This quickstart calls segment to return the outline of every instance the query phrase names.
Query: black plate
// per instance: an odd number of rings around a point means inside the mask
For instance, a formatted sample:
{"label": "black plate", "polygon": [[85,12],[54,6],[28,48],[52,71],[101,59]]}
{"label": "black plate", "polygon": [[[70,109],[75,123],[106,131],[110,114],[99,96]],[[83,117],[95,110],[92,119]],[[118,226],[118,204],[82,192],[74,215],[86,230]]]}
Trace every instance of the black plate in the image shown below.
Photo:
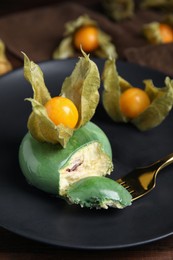
{"label": "black plate", "polygon": [[[0,225],[5,228],[16,233],[29,238],[56,246],[63,246],[71,248],[86,249],[108,249],[123,248],[143,244],[163,238],[173,233],[173,209],[172,205],[173,201],[173,165],[166,168],[159,174],[156,188],[149,194],[133,203],[133,205],[122,210],[115,209],[101,210],[91,210],[74,206],[67,205],[65,201],[48,195],[28,185],[25,180],[20,170],[18,163],[18,150],[20,142],[27,130],[26,125],[29,113],[31,112],[31,104],[23,99],[32,96],[31,86],[26,82],[23,76],[23,69],[20,69],[0,78],[0,124],[1,122],[0,132]],[[93,120],[105,131],[110,139],[112,145],[115,168],[111,178],[117,178],[137,166],[142,166],[152,162],[169,153],[173,152],[173,113],[171,112],[161,125],[149,131],[142,133],[130,124],[119,124],[112,122],[105,112],[100,102]],[[71,60],[55,61],[44,62],[40,64],[45,76],[45,81],[52,95],[58,95],[62,82],[72,71],[77,61],[75,58]],[[119,74],[136,86],[142,86],[143,79],[151,78],[158,87],[163,86],[165,75],[149,69],[132,64],[117,62]],[[101,72],[103,68],[104,60],[95,60]]]}

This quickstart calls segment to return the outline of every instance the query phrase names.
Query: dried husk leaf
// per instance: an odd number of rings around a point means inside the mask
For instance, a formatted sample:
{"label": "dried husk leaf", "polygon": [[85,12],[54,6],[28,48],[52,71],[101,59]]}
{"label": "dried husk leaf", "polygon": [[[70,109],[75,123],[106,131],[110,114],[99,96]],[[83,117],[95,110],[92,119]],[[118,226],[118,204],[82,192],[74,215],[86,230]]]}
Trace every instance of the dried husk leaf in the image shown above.
{"label": "dried husk leaf", "polygon": [[23,53],[24,57],[24,76],[25,78],[31,85],[32,86],[34,95],[33,94],[33,99],[36,100],[43,105],[51,98],[51,96],[45,84],[44,79],[43,73],[40,67],[32,61],[31,62],[25,53]]}
{"label": "dried husk leaf", "polygon": [[102,1],[103,8],[104,8],[107,15],[112,19],[116,21],[121,21],[130,18],[134,15],[135,7],[134,0],[106,0]]}
{"label": "dried husk leaf", "polygon": [[39,141],[44,142],[48,142],[53,144],[60,143],[64,148],[69,140],[73,133],[73,129],[68,128],[61,125],[56,126],[49,118],[47,114],[46,110],[44,106],[51,97],[49,92],[45,84],[44,80],[43,73],[39,66],[33,62],[29,60],[29,59],[24,53],[24,74],[25,78],[29,81],[33,89],[34,94],[33,98],[25,99],[31,102],[32,106],[32,112],[28,120],[28,128],[33,137]]}
{"label": "dried husk leaf", "polygon": [[65,37],[61,42],[58,47],[54,50],[53,55],[53,59],[62,59],[74,57],[75,52],[74,51],[72,40],[72,37],[68,36],[69,37]]}
{"label": "dried husk leaf", "polygon": [[45,84],[44,80],[43,73],[39,66],[33,62],[24,54],[24,74],[25,78],[29,81],[32,86],[34,94],[32,98],[26,99],[31,102],[33,110],[28,120],[28,128],[33,137],[39,141],[52,143],[54,144],[59,143],[65,148],[70,138],[73,134],[74,130],[76,130],[81,126],[88,122],[94,114],[99,100],[99,94],[98,89],[100,85],[100,77],[99,72],[95,63],[89,59],[89,55],[88,57],[84,52],[84,57],[80,58],[80,59],[71,75],[65,79],[62,88],[60,95],[68,98],[72,100],[76,106],[78,110],[79,116],[79,120],[77,125],[75,129],[68,128],[61,124],[57,126],[48,118],[47,112],[44,105],[51,97],[49,92]]}
{"label": "dried husk leaf", "polygon": [[115,59],[108,59],[105,63],[105,64],[102,76],[104,88],[104,90],[102,94],[103,105],[106,111],[111,118],[115,121],[120,122],[125,122],[129,120],[125,118],[121,112],[119,104],[119,100],[120,98],[121,92],[132,86],[126,81],[120,77],[119,77],[115,64]]}
{"label": "dried husk leaf", "polygon": [[173,0],[142,0],[140,4],[140,8],[145,9],[155,8],[163,10],[165,10],[169,11],[169,12],[173,10]]}
{"label": "dried husk leaf", "polygon": [[2,75],[12,70],[12,66],[10,62],[7,58],[5,52],[5,46],[4,42],[0,39],[0,75]]}
{"label": "dried husk leaf", "polygon": [[144,25],[142,30],[143,34],[150,43],[155,44],[159,44],[163,43],[163,41],[160,33],[159,24],[158,22],[151,22],[153,23],[146,24]]}
{"label": "dried husk leaf", "polygon": [[152,81],[153,80],[145,80],[144,82],[145,86],[145,90],[148,95],[149,96],[151,101],[151,105],[141,114],[136,118],[132,120],[132,122],[136,127],[142,131],[148,130],[160,124],[166,117],[169,113],[169,112],[172,108],[173,104],[173,79],[172,81],[169,77],[165,77],[165,87],[159,88],[155,87]]}
{"label": "dried husk leaf", "polygon": [[133,87],[132,85],[119,76],[116,68],[115,61],[108,59],[105,63],[103,74],[103,81],[104,89],[102,99],[103,97],[103,104],[105,109],[110,117],[116,122],[122,122],[126,123],[129,122],[135,125],[139,130],[144,131],[148,130],[160,124],[167,116],[172,108],[173,104],[173,81],[168,77],[165,78],[165,86],[160,88],[154,86],[152,80],[144,80],[145,87],[145,91],[150,99],[151,103],[147,109],[137,117],[134,119],[130,119],[124,116],[121,111],[120,106],[120,95],[127,89]]}
{"label": "dried husk leaf", "polygon": [[99,36],[99,48],[92,52],[92,54],[98,57],[105,58],[107,58],[111,56],[113,57],[117,57],[117,54],[115,46],[111,41],[111,37],[100,29],[96,21],[92,19],[87,15],[83,15],[81,16],[80,16],[76,19],[65,24],[65,28],[64,37],[58,46],[54,51],[53,54],[53,58],[56,59],[60,59],[67,58],[75,56],[76,50],[73,44],[73,38],[75,33],[80,27],[89,25],[93,25],[97,27],[98,28]]}
{"label": "dried husk leaf", "polygon": [[80,15],[77,19],[67,22],[65,25],[65,30],[64,35],[67,36],[72,34],[78,29],[83,26],[91,25],[98,26],[97,22],[89,17],[89,16],[85,14],[81,16]]}
{"label": "dried husk leaf", "polygon": [[99,94],[98,90],[100,86],[100,77],[98,69],[95,63],[89,59],[89,55],[86,55],[82,50],[84,57],[80,57],[80,61],[76,64],[75,68],[70,76],[65,79],[62,86],[61,95],[70,99],[71,99],[76,106],[78,110],[79,114],[79,118],[78,123],[76,128],[78,128],[85,124],[87,122],[92,118],[94,114],[99,101]]}
{"label": "dried husk leaf", "polygon": [[118,57],[115,46],[111,41],[111,37],[104,32],[100,30],[99,31],[99,48],[94,51],[96,52],[94,52],[97,57],[103,58],[108,57],[108,58],[111,57],[117,58]]}

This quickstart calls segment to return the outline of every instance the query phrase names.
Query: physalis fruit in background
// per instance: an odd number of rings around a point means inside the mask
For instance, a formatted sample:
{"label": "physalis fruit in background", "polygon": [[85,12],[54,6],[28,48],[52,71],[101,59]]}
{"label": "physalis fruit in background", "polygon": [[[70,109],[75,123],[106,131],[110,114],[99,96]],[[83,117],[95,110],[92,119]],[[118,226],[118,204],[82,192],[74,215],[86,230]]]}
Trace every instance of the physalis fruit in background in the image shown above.
{"label": "physalis fruit in background", "polygon": [[96,21],[92,19],[88,16],[84,15],[79,17],[75,20],[69,22],[65,24],[65,28],[64,37],[58,46],[54,51],[53,54],[53,58],[56,59],[60,59],[72,57],[77,56],[75,55],[81,48],[87,53],[88,53],[92,54],[97,57],[105,58],[112,57],[117,57],[116,49],[114,45],[111,41],[111,37],[100,29],[100,28]]}
{"label": "physalis fruit in background", "polygon": [[146,38],[150,43],[155,44],[161,44],[172,43],[173,41],[173,27],[170,25],[166,23],[152,22],[153,23],[145,24],[143,27],[143,33]]}
{"label": "physalis fruit in background", "polygon": [[12,66],[8,59],[7,58],[5,52],[5,45],[3,41],[1,39],[0,42],[0,75],[2,75],[12,70]]}
{"label": "physalis fruit in background", "polygon": [[[124,112],[121,106],[121,99],[125,94],[127,90],[133,92],[134,88],[131,84],[120,76],[117,71],[116,64],[114,59],[108,59],[105,63],[103,74],[103,81],[104,89],[102,98],[104,107],[108,115],[116,122],[122,122],[126,123],[129,122],[135,125],[139,130],[143,131],[148,130],[159,125],[165,119],[169,112],[172,108],[173,104],[173,81],[168,77],[165,78],[165,86],[160,88],[154,86],[152,79],[144,80],[145,89],[143,90],[145,93],[144,97],[142,97],[142,105],[144,102],[144,110],[134,116],[128,116],[130,115]],[[133,96],[128,95],[128,102],[132,105]],[[138,111],[138,106],[134,108]],[[148,101],[147,96],[149,99]],[[139,98],[139,92],[138,95]],[[132,100],[129,99],[132,98]]]}

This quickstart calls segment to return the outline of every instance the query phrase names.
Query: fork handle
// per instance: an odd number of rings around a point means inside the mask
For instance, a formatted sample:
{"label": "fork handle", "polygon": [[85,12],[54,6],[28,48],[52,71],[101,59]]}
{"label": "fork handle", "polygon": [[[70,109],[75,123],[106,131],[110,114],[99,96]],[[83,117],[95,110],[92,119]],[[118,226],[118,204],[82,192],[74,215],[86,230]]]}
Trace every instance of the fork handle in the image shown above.
{"label": "fork handle", "polygon": [[159,171],[170,164],[173,163],[173,153],[170,154],[162,158],[153,164],[154,165],[158,167],[157,172]]}

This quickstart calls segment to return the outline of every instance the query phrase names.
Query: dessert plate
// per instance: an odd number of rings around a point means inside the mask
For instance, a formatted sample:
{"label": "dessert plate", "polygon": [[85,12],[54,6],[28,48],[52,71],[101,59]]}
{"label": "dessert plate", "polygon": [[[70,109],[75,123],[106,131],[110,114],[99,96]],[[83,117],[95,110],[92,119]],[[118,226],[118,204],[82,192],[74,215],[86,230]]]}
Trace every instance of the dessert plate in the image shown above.
{"label": "dessert plate", "polygon": [[[100,210],[82,208],[74,205],[70,206],[63,200],[42,192],[27,184],[18,164],[18,151],[20,143],[27,130],[27,120],[31,111],[31,107],[30,103],[23,100],[27,97],[32,97],[32,90],[30,85],[24,78],[23,73],[23,69],[18,69],[0,78],[0,122],[1,122],[0,133],[0,226],[25,237],[52,245],[80,249],[110,249],[125,248],[143,244],[158,240],[173,234],[173,164],[164,169],[160,173],[157,179],[157,186],[153,191],[144,197],[134,202],[131,206],[121,210],[116,209]],[[104,110],[100,99],[100,103],[92,120],[102,128],[109,138],[112,146],[115,169],[110,177],[116,179],[125,174],[135,167],[144,166],[172,152],[173,152],[173,113],[171,112],[161,125],[147,132],[141,132],[133,126],[129,124],[115,123],[108,117]],[[67,59],[69,60],[49,61],[39,63],[44,73],[46,84],[53,96],[59,94],[62,83],[66,76],[70,75],[78,59]],[[155,85],[159,87],[164,86],[165,75],[159,72],[133,64],[126,63],[119,61],[117,64],[119,74],[135,86],[143,87],[142,81],[145,79],[152,79]],[[104,60],[95,59],[101,74],[104,66]],[[102,93],[102,85],[99,92]]]}

